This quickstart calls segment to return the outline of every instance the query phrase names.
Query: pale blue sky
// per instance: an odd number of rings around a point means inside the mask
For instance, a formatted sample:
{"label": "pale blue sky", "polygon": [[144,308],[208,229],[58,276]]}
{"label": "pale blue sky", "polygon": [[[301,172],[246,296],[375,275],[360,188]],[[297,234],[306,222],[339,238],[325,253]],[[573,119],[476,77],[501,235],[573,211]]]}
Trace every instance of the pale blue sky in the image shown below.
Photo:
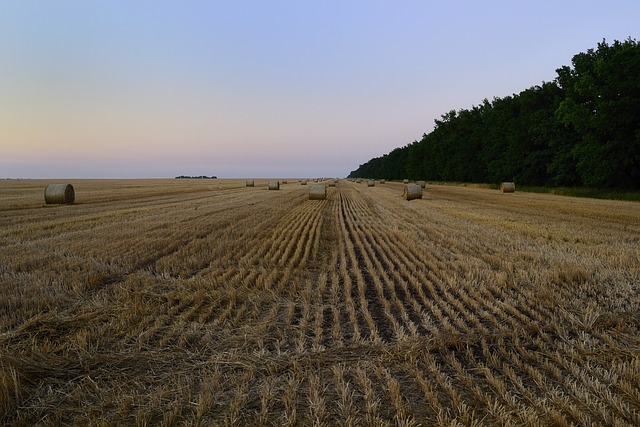
{"label": "pale blue sky", "polygon": [[414,141],[432,130],[434,119],[453,109],[470,108],[488,98],[507,96],[556,77],[555,68],[570,64],[572,55],[596,47],[601,40],[640,39],[640,1],[250,1],[40,1],[23,0],[0,2],[0,177],[87,178],[172,177],[178,175],[216,175],[220,177],[289,177],[344,176],[367,160]]}

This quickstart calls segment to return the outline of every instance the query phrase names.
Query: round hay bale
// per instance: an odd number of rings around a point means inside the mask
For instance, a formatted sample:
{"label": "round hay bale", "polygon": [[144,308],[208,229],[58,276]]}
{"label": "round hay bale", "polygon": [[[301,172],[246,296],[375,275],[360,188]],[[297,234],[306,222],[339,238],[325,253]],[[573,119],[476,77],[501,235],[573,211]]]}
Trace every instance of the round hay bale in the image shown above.
{"label": "round hay bale", "polygon": [[270,180],[268,184],[268,189],[271,190],[279,190],[279,181],[275,180]]}
{"label": "round hay bale", "polygon": [[46,204],[73,204],[75,199],[75,192],[73,186],[70,184],[49,184],[45,189],[45,200]]}
{"label": "round hay bale", "polygon": [[300,181],[301,185],[307,185],[307,180],[302,180]]}
{"label": "round hay bale", "polygon": [[419,185],[415,184],[408,184],[404,186],[403,197],[406,200],[422,199],[422,189]]}
{"label": "round hay bale", "polygon": [[282,180],[282,184],[286,184],[289,182],[286,180]]}
{"label": "round hay bale", "polygon": [[406,184],[410,183],[409,182],[409,180],[407,179],[403,179],[403,183]]}
{"label": "round hay bale", "polygon": [[367,186],[370,187],[375,187],[375,182],[372,180],[368,180],[367,182]]}
{"label": "round hay bale", "polygon": [[417,185],[418,185],[422,188],[424,189],[426,186],[426,181],[424,181],[420,180],[422,181],[417,181]]}
{"label": "round hay bale", "polygon": [[314,184],[309,186],[309,200],[322,200],[326,199],[326,186],[323,184]]}
{"label": "round hay bale", "polygon": [[356,183],[361,183],[361,179],[356,179]]}
{"label": "round hay bale", "polygon": [[514,193],[515,191],[515,183],[513,182],[502,182],[500,188],[503,194],[504,193]]}
{"label": "round hay bale", "polygon": [[332,179],[328,181],[328,186],[331,187],[335,187],[336,183],[336,182],[337,181]]}
{"label": "round hay bale", "polygon": [[379,182],[382,184],[386,183],[385,182],[385,179],[381,179]]}
{"label": "round hay bale", "polygon": [[246,187],[254,187],[254,180],[247,180],[246,183]]}

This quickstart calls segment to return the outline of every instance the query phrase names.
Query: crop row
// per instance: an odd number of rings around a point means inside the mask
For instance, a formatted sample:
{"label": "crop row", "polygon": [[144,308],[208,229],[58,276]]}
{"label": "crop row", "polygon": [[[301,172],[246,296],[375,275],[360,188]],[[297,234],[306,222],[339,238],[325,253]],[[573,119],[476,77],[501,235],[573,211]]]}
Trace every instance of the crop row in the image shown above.
{"label": "crop row", "polygon": [[286,185],[278,193],[227,182],[212,190],[210,183],[181,183],[162,198],[145,185],[120,196],[114,184],[104,184],[114,195],[54,209],[18,204],[1,213],[9,225],[0,227],[0,239],[5,246],[0,271],[0,417],[3,422],[55,424],[76,422],[133,424],[296,425],[640,425],[640,291],[640,268],[632,259],[640,254],[640,216],[634,204],[598,201],[573,202],[547,195],[501,194],[474,188],[430,187],[421,201],[403,201],[399,183],[370,187],[342,181],[328,191],[326,200],[308,200],[304,186]]}

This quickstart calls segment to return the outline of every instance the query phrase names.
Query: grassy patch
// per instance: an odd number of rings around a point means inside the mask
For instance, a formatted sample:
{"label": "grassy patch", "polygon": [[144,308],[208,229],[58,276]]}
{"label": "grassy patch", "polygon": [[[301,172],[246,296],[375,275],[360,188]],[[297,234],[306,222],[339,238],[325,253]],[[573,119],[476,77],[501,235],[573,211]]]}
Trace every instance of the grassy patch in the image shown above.
{"label": "grassy patch", "polygon": [[518,186],[517,191],[540,193],[545,193],[576,197],[617,200],[640,201],[640,192],[625,191],[609,189],[584,188],[580,187],[573,188],[569,187],[560,187],[554,188],[546,187]]}
{"label": "grassy patch", "polygon": [[[544,193],[575,197],[602,199],[615,200],[640,201],[640,192],[636,191],[628,191],[612,189],[603,189],[579,187],[553,187],[531,186],[524,186],[516,184],[516,191],[521,192]],[[476,183],[467,183],[436,181],[429,181],[428,184],[459,186],[477,188],[484,188],[496,190],[500,190],[500,184]]]}

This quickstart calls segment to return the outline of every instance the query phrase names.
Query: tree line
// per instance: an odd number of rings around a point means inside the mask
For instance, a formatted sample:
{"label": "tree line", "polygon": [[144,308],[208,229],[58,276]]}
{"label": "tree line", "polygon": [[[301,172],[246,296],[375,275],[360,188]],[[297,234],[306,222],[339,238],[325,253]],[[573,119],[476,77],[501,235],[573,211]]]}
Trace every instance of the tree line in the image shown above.
{"label": "tree line", "polygon": [[366,162],[350,173],[349,177],[396,179],[424,179],[428,180],[487,183],[514,181],[521,185],[640,189],[640,46],[636,40],[629,39],[608,44],[604,39],[597,47],[573,56],[571,66],[558,67],[556,79],[503,98],[486,99],[480,104],[469,109],[453,110],[436,119],[433,131],[414,142]]}

